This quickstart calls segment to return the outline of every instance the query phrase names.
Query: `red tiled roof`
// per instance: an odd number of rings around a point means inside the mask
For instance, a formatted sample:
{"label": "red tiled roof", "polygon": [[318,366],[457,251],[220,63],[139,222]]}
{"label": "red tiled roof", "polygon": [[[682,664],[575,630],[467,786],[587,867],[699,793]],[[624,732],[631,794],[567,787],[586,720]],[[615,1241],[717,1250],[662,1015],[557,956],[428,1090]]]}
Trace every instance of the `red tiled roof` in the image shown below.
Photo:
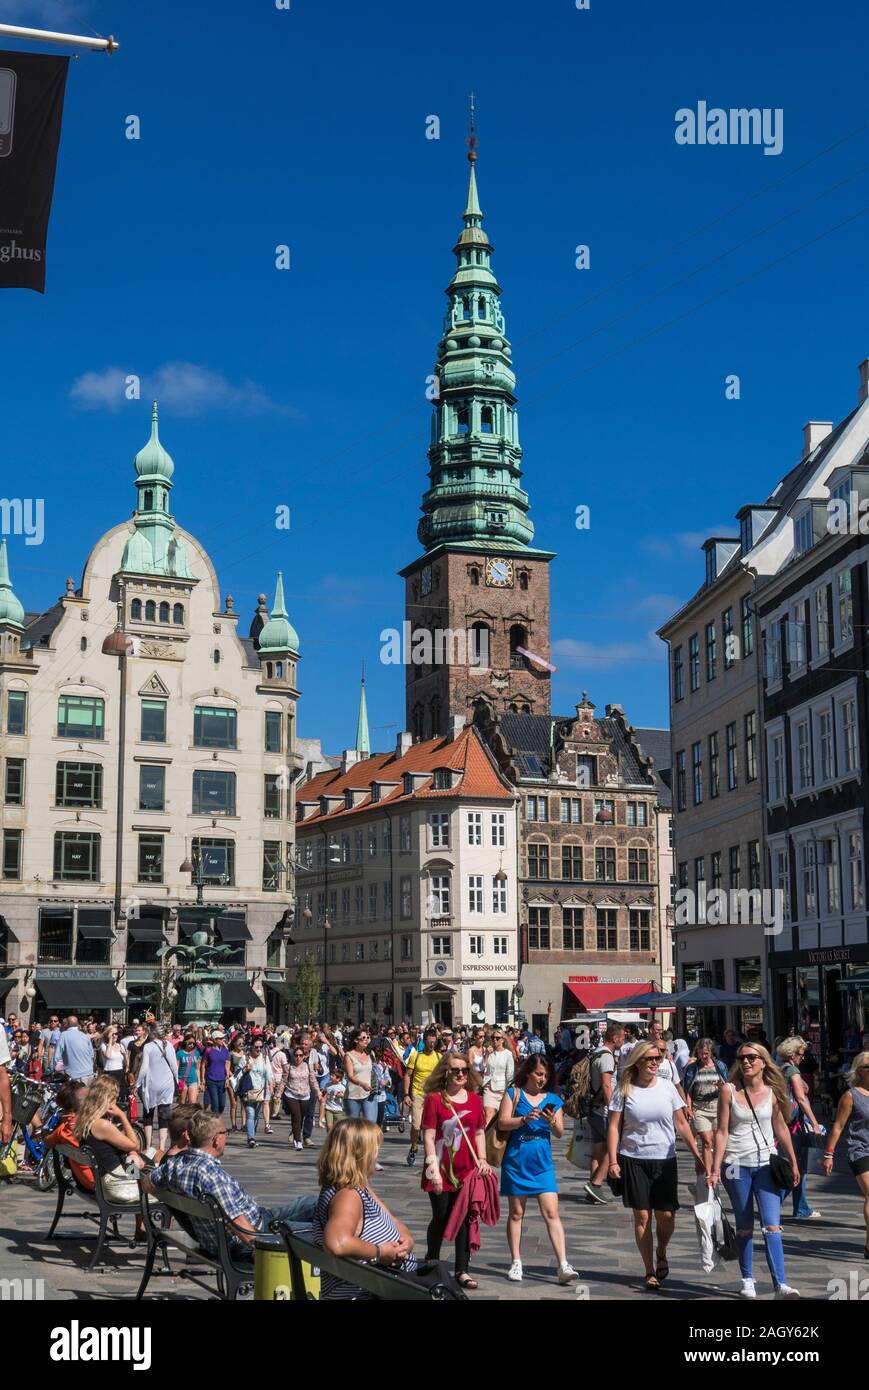
{"label": "red tiled roof", "polygon": [[[454,740],[442,737],[413,744],[402,757],[393,752],[375,754],[358,762],[343,773],[340,768],[323,771],[297,788],[296,803],[318,802],[321,796],[343,797],[346,790],[366,791],[366,796],[352,808],[341,806],[324,815],[319,809],[296,821],[298,826],[337,820],[380,805],[410,802],[415,799],[438,797],[467,797],[513,801],[514,794],[510,785],[497,769],[473,726],[467,728]],[[432,785],[434,770],[446,767],[462,774],[451,788],[434,789]],[[404,793],[404,773],[427,773],[426,781],[412,793]],[[370,785],[374,781],[399,783],[394,787],[383,791],[379,802],[371,802]]]}

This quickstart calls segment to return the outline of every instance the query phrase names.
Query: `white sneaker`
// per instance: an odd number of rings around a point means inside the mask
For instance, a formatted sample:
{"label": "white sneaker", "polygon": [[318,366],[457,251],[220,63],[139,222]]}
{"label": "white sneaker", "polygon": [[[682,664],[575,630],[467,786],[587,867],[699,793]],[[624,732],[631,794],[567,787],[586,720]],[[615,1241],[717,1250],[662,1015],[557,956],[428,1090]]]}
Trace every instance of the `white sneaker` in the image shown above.
{"label": "white sneaker", "polygon": [[515,1282],[521,1282],[523,1277],[523,1269],[521,1260],[516,1259],[512,1262],[507,1275],[508,1280]]}
{"label": "white sneaker", "polygon": [[775,1300],[795,1300],[800,1299],[801,1295],[797,1289],[782,1283],[775,1291]]}
{"label": "white sneaker", "polygon": [[743,1278],[739,1293],[740,1298],[753,1299],[757,1297],[755,1283],[752,1278]]}
{"label": "white sneaker", "polygon": [[301,1141],[294,1141],[294,1149],[300,1152],[303,1148],[303,1145]]}
{"label": "white sneaker", "polygon": [[565,1259],[559,1266],[557,1275],[558,1283],[562,1285],[570,1284],[574,1280],[578,1278],[578,1273]]}

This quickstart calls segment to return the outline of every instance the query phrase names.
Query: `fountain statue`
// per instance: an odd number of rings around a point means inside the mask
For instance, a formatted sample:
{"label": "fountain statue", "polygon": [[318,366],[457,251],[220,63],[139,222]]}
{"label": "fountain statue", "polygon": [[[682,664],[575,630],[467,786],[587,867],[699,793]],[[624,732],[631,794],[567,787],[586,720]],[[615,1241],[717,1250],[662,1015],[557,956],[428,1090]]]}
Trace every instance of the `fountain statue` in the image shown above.
{"label": "fountain statue", "polygon": [[213,967],[215,962],[231,954],[234,948],[229,945],[215,946],[207,930],[196,930],[187,943],[162,947],[158,953],[167,963],[174,955],[179,961],[178,979],[184,987],[184,999],[177,1013],[183,1024],[212,1024],[220,1021],[223,1012],[222,993],[223,975]]}

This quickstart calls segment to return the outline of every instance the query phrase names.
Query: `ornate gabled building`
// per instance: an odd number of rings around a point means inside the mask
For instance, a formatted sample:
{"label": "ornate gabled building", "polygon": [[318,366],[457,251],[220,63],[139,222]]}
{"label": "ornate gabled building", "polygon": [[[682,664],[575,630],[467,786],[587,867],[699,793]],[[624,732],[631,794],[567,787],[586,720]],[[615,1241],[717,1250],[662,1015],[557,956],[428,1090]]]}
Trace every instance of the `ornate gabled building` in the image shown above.
{"label": "ornate gabled building", "polygon": [[607,705],[605,718],[595,718],[595,707],[584,694],[573,718],[505,713],[493,716],[481,701],[474,723],[503,773],[519,792],[519,925],[523,1013],[548,1038],[558,1020],[585,1014],[601,1014],[612,1001],[662,983],[662,964],[669,963],[668,922],[662,921],[659,882],[660,833],[666,834],[666,784],[643,749],[642,739],[661,745],[660,731],[632,729],[619,705]]}
{"label": "ornate gabled building", "polygon": [[[437,361],[429,456],[430,488],[424,493],[418,535],[425,552],[404,569],[406,619],[413,631],[430,630],[434,660],[425,665],[408,663],[406,679],[406,725],[418,740],[445,734],[454,715],[470,721],[477,698],[485,698],[494,711],[516,710],[542,716],[550,709],[549,625],[549,552],[531,547],[534,529],[529,516],[529,495],[520,487],[521,455],[512,355],[501,304],[501,291],[491,267],[492,246],[483,228],[475,175],[476,141],[471,138],[471,168],[462,231],[454,250],[458,266],[446,290],[448,305]],[[471,634],[459,659],[443,658],[437,633]]]}
{"label": "ornate gabled building", "polygon": [[137,505],[132,517],[101,536],[86,560],[80,586],[68,579],[65,593],[47,612],[27,614],[12,590],[5,544],[0,551],[0,766],[2,853],[0,888],[0,994],[7,1009],[43,1017],[51,1010],[122,1016],[165,1004],[158,949],[191,933],[203,919],[214,919],[217,939],[233,947],[224,999],[228,1017],[278,1015],[284,976],[282,918],[293,887],[296,678],[300,642],[287,617],[280,574],[271,613],[262,596],[249,636],[241,637],[232,597],[222,600],[215,570],[200,542],[180,527],[169,509],[174,463],[160,441],[155,404],[149,441],[135,458]]}

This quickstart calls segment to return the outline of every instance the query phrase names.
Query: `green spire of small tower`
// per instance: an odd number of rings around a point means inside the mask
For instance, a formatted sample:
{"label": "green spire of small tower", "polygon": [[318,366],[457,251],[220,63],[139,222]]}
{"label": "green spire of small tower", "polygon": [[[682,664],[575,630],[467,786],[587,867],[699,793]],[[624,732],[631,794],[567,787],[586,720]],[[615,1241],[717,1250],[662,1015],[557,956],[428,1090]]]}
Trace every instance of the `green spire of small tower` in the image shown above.
{"label": "green spire of small tower", "polygon": [[134,458],[138,499],[134,517],[135,531],[126,544],[121,566],[123,572],[168,575],[191,578],[186,548],[175,535],[176,524],[170,512],[169,499],[175,463],[159,440],[157,401],[152,406],[150,439]]}
{"label": "green spire of small tower", "polygon": [[432,435],[429,453],[431,486],[422,499],[423,517],[418,526],[418,537],[429,552],[442,545],[477,551],[527,551],[535,530],[528,516],[529,498],[519,485],[521,453],[516,410],[515,381],[498,284],[491,268],[492,244],[483,228],[475,172],[477,149],[472,96],[470,134],[468,138],[470,171],[462,231],[454,250],[458,265],[446,293],[449,302],[436,367],[439,392],[432,419]]}
{"label": "green spire of small tower", "polygon": [[260,631],[258,641],[258,649],[261,656],[270,656],[291,654],[297,656],[299,652],[299,640],[298,635],[290,623],[285,605],[282,572],[278,572],[274,604],[271,610],[269,620]]}
{"label": "green spire of small tower", "polygon": [[358,753],[365,756],[370,756],[370,741],[364,671],[364,666],[361,681],[360,698],[355,747]]}
{"label": "green spire of small tower", "polygon": [[24,619],[24,611],[23,606],[13,592],[9,572],[6,541],[4,536],[0,541],[0,625],[5,625],[23,631]]}

